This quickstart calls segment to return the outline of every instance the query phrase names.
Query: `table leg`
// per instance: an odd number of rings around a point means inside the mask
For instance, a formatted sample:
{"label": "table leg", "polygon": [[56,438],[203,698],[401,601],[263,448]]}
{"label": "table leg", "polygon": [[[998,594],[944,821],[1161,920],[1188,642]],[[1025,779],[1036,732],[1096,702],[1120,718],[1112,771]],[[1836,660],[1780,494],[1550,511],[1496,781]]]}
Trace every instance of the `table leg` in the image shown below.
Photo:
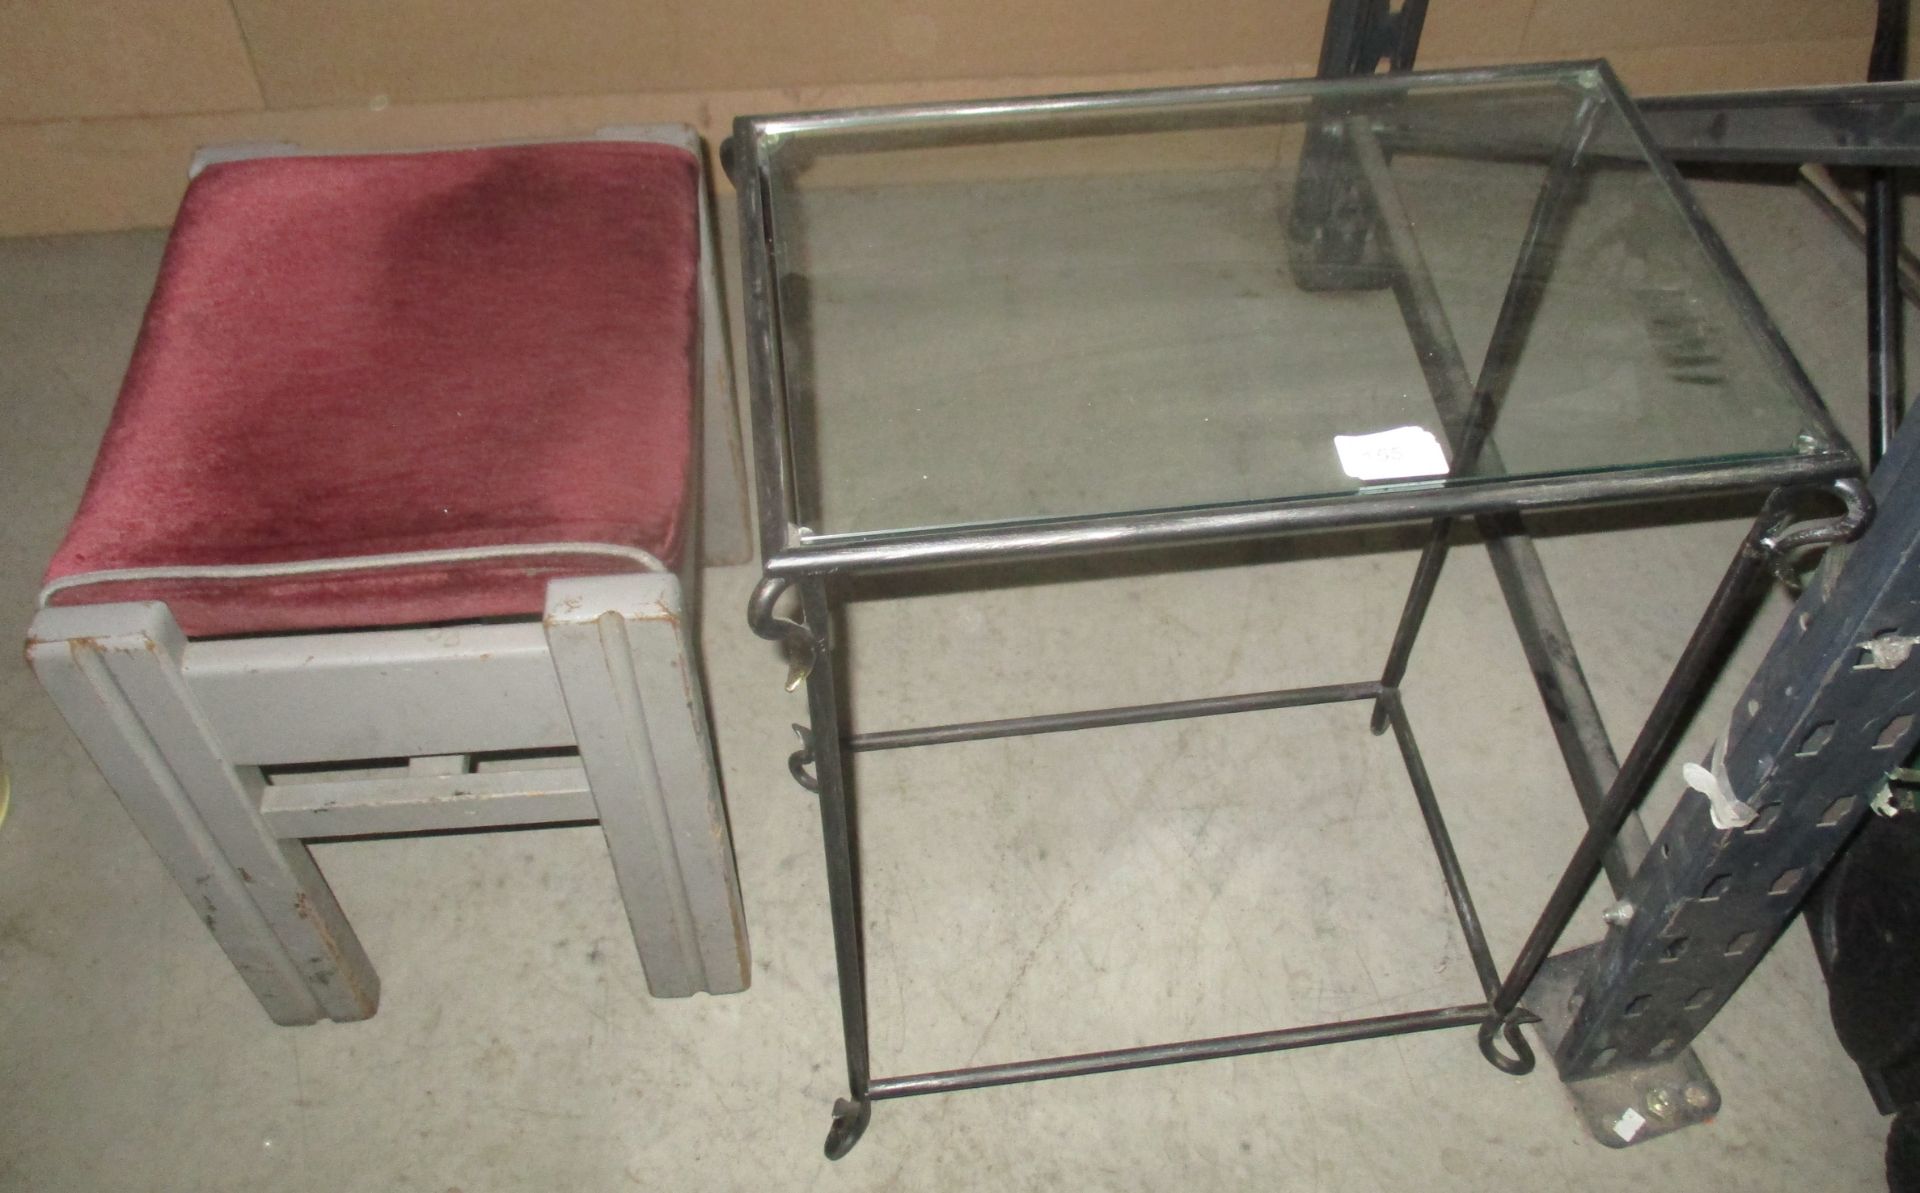
{"label": "table leg", "polygon": [[[1904,399],[1903,349],[1904,305],[1898,282],[1898,262],[1901,246],[1901,216],[1898,173],[1889,166],[1869,171],[1865,209],[1867,249],[1869,427],[1867,439],[1869,468],[1875,468],[1890,447],[1901,418]],[[1872,81],[1898,80],[1905,74],[1908,15],[1905,0],[1879,0],[1874,40],[1870,50],[1869,76]]]}
{"label": "table leg", "polygon": [[[1433,523],[1410,586],[1382,674],[1381,682],[1383,689],[1396,689],[1405,676],[1414,644],[1435,590],[1448,552],[1453,520],[1440,518]],[[1389,723],[1389,710],[1384,697],[1375,701],[1370,720],[1370,731],[1377,736],[1385,732]]]}
{"label": "table leg", "polygon": [[810,752],[815,769],[813,778],[820,805],[850,1096],[835,1102],[833,1122],[824,1147],[829,1160],[843,1157],[859,1140],[870,1118],[868,1016],[855,806],[846,773],[841,693],[833,644],[832,615],[826,579],[811,576],[799,582],[802,616],[812,642],[812,665],[806,677],[810,724],[805,752]]}

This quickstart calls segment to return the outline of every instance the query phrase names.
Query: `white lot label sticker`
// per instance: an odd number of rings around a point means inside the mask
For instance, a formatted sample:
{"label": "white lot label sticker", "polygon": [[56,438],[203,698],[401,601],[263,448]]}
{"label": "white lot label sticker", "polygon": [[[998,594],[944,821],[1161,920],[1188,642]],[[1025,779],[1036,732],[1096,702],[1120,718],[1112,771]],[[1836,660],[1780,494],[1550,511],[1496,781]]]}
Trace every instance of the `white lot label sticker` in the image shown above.
{"label": "white lot label sticker", "polygon": [[1442,476],[1450,471],[1444,451],[1436,437],[1427,429],[1417,426],[1405,426],[1365,435],[1335,435],[1334,443],[1342,469],[1351,477],[1363,481]]}
{"label": "white lot label sticker", "polygon": [[1614,1126],[1614,1131],[1624,1142],[1631,1143],[1637,1136],[1647,1119],[1635,1108],[1628,1107]]}

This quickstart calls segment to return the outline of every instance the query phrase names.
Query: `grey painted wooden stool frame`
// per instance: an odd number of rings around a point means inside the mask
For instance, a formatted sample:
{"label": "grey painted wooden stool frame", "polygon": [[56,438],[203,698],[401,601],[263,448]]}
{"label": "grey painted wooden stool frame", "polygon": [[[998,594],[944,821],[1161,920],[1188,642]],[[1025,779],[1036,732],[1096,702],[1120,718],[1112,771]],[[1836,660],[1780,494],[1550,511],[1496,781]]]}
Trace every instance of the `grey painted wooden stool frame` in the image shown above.
{"label": "grey painted wooden stool frame", "polygon": [[[556,579],[549,584],[543,618],[434,627],[189,640],[161,602],[43,607],[28,634],[28,660],[135,822],[271,1018],[281,1025],[366,1018],[377,1008],[379,980],[304,842],[312,838],[597,821],[603,830],[651,992],[659,997],[742,991],[750,981],[747,934],[695,650],[696,532],[682,569]],[[703,167],[701,203],[702,389],[707,513],[716,532],[707,558],[736,559],[747,552],[744,481]],[[408,760],[379,776],[273,783],[272,767],[324,765],[364,776],[371,760]],[[600,137],[662,141],[701,151],[696,133],[679,125],[605,130]],[[475,770],[473,754],[573,751],[539,766],[500,762]],[[299,151],[277,145],[213,149],[196,158],[195,169],[211,161]]]}

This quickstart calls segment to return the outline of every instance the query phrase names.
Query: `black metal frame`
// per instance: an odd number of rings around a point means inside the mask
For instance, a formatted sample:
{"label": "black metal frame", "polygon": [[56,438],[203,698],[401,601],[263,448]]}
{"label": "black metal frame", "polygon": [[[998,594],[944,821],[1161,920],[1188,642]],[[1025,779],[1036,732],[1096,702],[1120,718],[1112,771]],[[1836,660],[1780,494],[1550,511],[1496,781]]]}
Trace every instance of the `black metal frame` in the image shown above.
{"label": "black metal frame", "polygon": [[[841,745],[850,752],[946,744],[1255,711],[1376,700],[1391,725],[1475,968],[1489,998],[1498,984],[1498,972],[1396,689],[1376,683],[1354,683],[933,727],[847,737]],[[1488,1004],[1482,1002],[1231,1036],[868,1080],[864,1097],[878,1100],[1306,1047],[1319,1044],[1468,1025],[1485,1019]]]}
{"label": "black metal frame", "polygon": [[[764,637],[785,642],[803,634],[810,720],[791,763],[797,781],[820,798],[851,1095],[837,1103],[825,1153],[832,1159],[845,1155],[866,1128],[873,1101],[1259,1053],[1489,1023],[1500,988],[1500,976],[1396,686],[1372,681],[857,734],[842,734],[827,577],[815,575],[798,580],[802,623],[783,620],[772,612],[788,581],[770,576],[755,593],[753,625]],[[1365,701],[1375,702],[1376,714],[1394,736],[1484,995],[1483,1001],[1245,1034],[883,1078],[870,1076],[863,936],[854,806],[843,763],[849,753],[921,747],[1238,713]],[[1520,1061],[1494,1060],[1510,1073],[1532,1068],[1532,1052],[1516,1028],[1527,1017],[1519,1014],[1500,1026]],[[1716,642],[1732,625],[1717,620],[1710,631]]]}
{"label": "black metal frame", "polygon": [[[1874,793],[1920,742],[1920,662],[1907,664],[1907,647],[1920,629],[1920,503],[1894,496],[1920,482],[1920,440],[1908,434],[1875,474],[1870,489],[1883,500],[1872,531],[1803,594],[1737,702],[1723,742],[1720,769],[1754,816],[1748,824],[1714,824],[1704,799],[1684,801],[1655,842],[1660,864],[1643,867],[1623,894],[1604,942],[1579,954],[1574,1007],[1536,1007],[1542,1015],[1567,1021],[1554,1053],[1563,1079],[1574,1082],[1622,1066],[1657,1060],[1686,1046],[1748,975],[1797,910],[1813,882],[1865,817]],[[1873,653],[1875,639],[1894,648]]]}
{"label": "black metal frame", "polygon": [[[770,219],[775,143],[809,131],[856,137],[880,129],[941,128],[1011,111],[1055,122],[1099,121],[1181,101],[1215,112],[1235,100],[1317,94],[1311,81],[743,119],[736,125],[735,156],[743,235],[758,488],[765,575],[750,601],[749,622],[758,634],[786,645],[807,688],[810,723],[790,764],[796,779],[820,798],[850,1095],[837,1103],[826,1155],[843,1156],[864,1132],[875,1100],[1303,1047],[1476,1024],[1487,1059],[1510,1074],[1533,1068],[1521,1001],[1582,895],[1604,865],[1623,882],[1646,838],[1621,835],[1651,773],[1769,569],[1785,550],[1858,532],[1868,513],[1857,467],[1772,325],[1669,167],[1655,152],[1647,156],[1678,197],[1703,247],[1729,278],[1736,306],[1805,408],[1813,434],[1802,455],[1728,464],[1642,469],[1608,476],[1565,476],[1177,511],[1149,512],[975,528],[818,536],[799,525],[788,401],[804,398],[804,384],[790,395],[774,272],[779,231]],[[856,810],[845,767],[846,754],[1361,699],[1375,702],[1374,731],[1393,731],[1484,991],[1482,1002],[1258,1033],[876,1079],[870,1073]],[[1181,542],[1280,536],[1314,529],[1410,521],[1436,523],[1379,681],[860,734],[846,733],[834,646],[832,587],[837,574],[974,561],[1040,558]],[[1445,521],[1462,516],[1481,518],[1519,631],[1591,823],[1520,954],[1503,977],[1492,959],[1401,703],[1398,684],[1445,555]],[[1691,638],[1624,764],[1616,766],[1572,646],[1519,518],[1524,510],[1755,488],[1774,491]],[[1480,381],[1470,379],[1377,143],[1363,122],[1351,122],[1326,138],[1350,156],[1344,177],[1365,189],[1372,259],[1393,288],[1456,453],[1493,455],[1485,436],[1538,300],[1538,282],[1556,247],[1558,218],[1587,138],[1578,128],[1549,171]],[[1788,533],[1784,491],[1828,485],[1847,501],[1848,514],[1813,530]],[[1645,149],[1637,113],[1604,64],[1589,64],[1595,103],[1615,106]],[[1452,73],[1461,82],[1565,76],[1569,67],[1522,68]],[[1342,88],[1388,94],[1409,84],[1404,77],[1342,82]],[[775,609],[790,586],[798,589],[800,620],[782,618]]]}
{"label": "black metal frame", "polygon": [[1674,161],[1757,164],[1895,167],[1920,165],[1920,82],[1886,81],[1857,84],[1647,97],[1637,101],[1655,143]]}
{"label": "black metal frame", "polygon": [[1396,11],[1387,0],[1330,0],[1323,36],[1317,74],[1321,79],[1371,74],[1383,66],[1398,73],[1412,70],[1428,7],[1428,0],[1405,0]]}
{"label": "black metal frame", "polygon": [[[1866,208],[1869,392],[1868,467],[1876,467],[1891,444],[1902,416],[1904,399],[1903,300],[1898,283],[1898,259],[1901,241],[1901,216],[1898,173],[1892,166],[1878,165],[1869,172]],[[1876,28],[1869,59],[1869,82],[1880,83],[1900,79],[1904,76],[1908,25],[1908,0],[1878,0]]]}

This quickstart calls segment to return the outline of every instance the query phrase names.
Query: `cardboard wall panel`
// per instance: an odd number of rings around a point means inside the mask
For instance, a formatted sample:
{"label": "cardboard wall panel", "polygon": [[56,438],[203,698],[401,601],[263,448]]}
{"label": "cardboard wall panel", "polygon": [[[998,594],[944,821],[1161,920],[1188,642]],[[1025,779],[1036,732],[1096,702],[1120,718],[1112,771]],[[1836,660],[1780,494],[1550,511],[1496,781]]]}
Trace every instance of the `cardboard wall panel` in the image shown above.
{"label": "cardboard wall panel", "polygon": [[[286,140],[318,147],[400,147],[442,145],[514,137],[578,134],[606,124],[672,121],[693,124],[715,145],[738,114],[1058,91],[1230,82],[1301,74],[1308,68],[1294,64],[1259,64],[1236,68],[1093,76],[1053,76],[700,92],[649,92],[589,97],[554,97],[431,104],[399,104],[377,111],[363,105],[273,112],[0,125],[0,235],[40,234],[162,225],[170,221],[185,183],[184,169],[195,147],[231,141]],[[1802,43],[1633,51],[1614,57],[1627,86],[1642,94],[1853,80],[1863,73],[1868,41],[1864,38]],[[1432,66],[1464,64],[1434,59]]]}
{"label": "cardboard wall panel", "polygon": [[[210,141],[285,139],[321,146],[432,144],[582,131],[610,121],[685,120],[717,140],[737,112],[1289,77],[1311,74],[1325,20],[1325,0],[861,0],[568,0],[164,0],[0,0],[0,235],[155,225],[170,220],[192,149]],[[1874,15],[1871,0],[1434,0],[1419,61],[1428,67],[1609,56],[1631,89],[1643,94],[1860,80]]]}
{"label": "cardboard wall panel", "polygon": [[[1314,61],[1326,13],[1320,0],[1210,0],[1201,7],[1147,0],[794,0],[779,5],[757,0],[575,0],[561,6],[537,0],[235,0],[270,107],[289,108],[363,103],[378,95],[401,103],[496,97],[825,86],[861,83],[1115,73]],[[1521,12],[1530,0],[1459,6]],[[1470,27],[1493,23],[1474,15]]]}
{"label": "cardboard wall panel", "polygon": [[1520,60],[1523,56],[1522,43],[1537,0],[1470,0],[1466,3],[1435,0],[1430,5],[1422,34],[1418,65],[1433,63],[1481,63]]}
{"label": "cardboard wall panel", "polygon": [[590,0],[544,3],[535,0],[234,0],[266,101],[275,108],[365,105],[379,96],[400,104],[466,99],[692,89],[695,75],[680,66],[682,20],[689,6],[679,1]]}
{"label": "cardboard wall panel", "polygon": [[1573,53],[1583,56],[1636,49],[1675,48],[1754,42],[1788,43],[1871,36],[1876,11],[1872,0],[1536,0],[1525,34],[1524,49],[1533,57],[1555,57]]}
{"label": "cardboard wall panel", "polygon": [[1051,77],[1023,80],[965,80],[909,84],[854,85],[724,92],[659,92],[587,97],[549,97],[432,104],[397,104],[377,111],[364,105],[231,114],[179,115],[108,120],[0,124],[0,235],[34,235],[160,226],[170,223],[182,192],[191,155],[203,145],[237,142],[284,141],[316,148],[399,148],[445,146],[513,138],[580,135],[606,125],[660,122],[690,123],[716,146],[737,115],[809,108],[942,100],[1030,91],[1193,85],[1273,76],[1273,70],[1255,67],[1239,71],[1163,72],[1138,76]]}
{"label": "cardboard wall panel", "polygon": [[814,0],[771,6],[756,0],[708,0],[687,28],[695,35],[684,49],[703,77],[729,88],[976,78],[1090,76],[1270,63],[1313,63],[1326,13],[1319,0],[1210,0],[1202,7],[1149,0],[910,0]]}
{"label": "cardboard wall panel", "polygon": [[1871,33],[1849,38],[1707,46],[1673,46],[1626,50],[1613,53],[1609,58],[1631,93],[1645,95],[1859,82],[1865,80]]}
{"label": "cardboard wall panel", "polygon": [[262,105],[238,26],[226,0],[0,0],[0,122],[256,109]]}

